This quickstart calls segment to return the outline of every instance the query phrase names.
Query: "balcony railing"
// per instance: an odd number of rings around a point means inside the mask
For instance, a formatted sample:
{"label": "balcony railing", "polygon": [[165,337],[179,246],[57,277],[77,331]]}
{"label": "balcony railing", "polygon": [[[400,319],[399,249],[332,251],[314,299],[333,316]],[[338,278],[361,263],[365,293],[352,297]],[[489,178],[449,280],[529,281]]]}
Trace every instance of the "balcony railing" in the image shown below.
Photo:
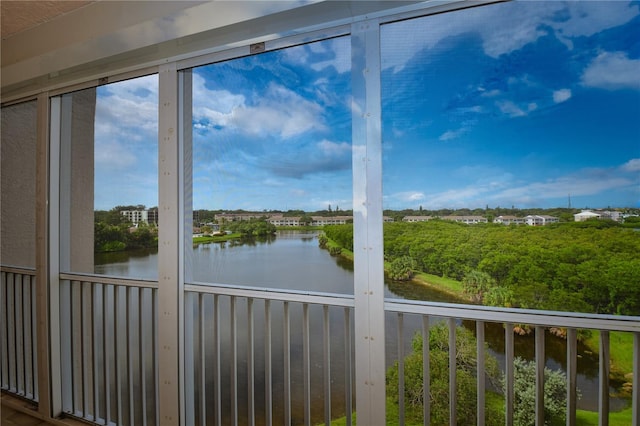
{"label": "balcony railing", "polygon": [[10,267],[3,266],[1,270],[0,315],[1,365],[0,377],[1,389],[21,397],[37,402],[38,398],[37,367],[37,342],[35,301],[36,293],[36,285],[35,270],[26,268]]}
{"label": "balcony railing", "polygon": [[[352,296],[264,289],[185,284],[184,311],[184,418],[188,425],[257,424],[322,424],[343,416],[350,425],[357,387],[354,380],[354,300]],[[133,425],[158,424],[158,314],[157,283],[153,281],[108,278],[94,275],[60,274],[60,301],[61,393],[64,414],[96,424]],[[455,345],[456,324],[474,321],[477,340],[477,402],[478,424],[484,424],[487,389],[483,367],[486,354],[485,329],[490,322],[504,325],[505,422],[513,425],[514,401],[514,324],[526,324],[535,330],[536,396],[536,417],[538,424],[544,424],[543,375],[545,364],[545,327],[566,327],[567,425],[576,424],[577,396],[578,331],[595,330],[599,335],[598,408],[601,426],[609,423],[609,332],[621,332],[633,334],[633,385],[640,383],[640,318],[491,308],[393,299],[385,302],[388,366],[398,360],[399,424],[405,424],[404,359],[408,349],[408,337],[418,331],[426,341],[435,322],[446,321],[449,333],[449,395],[449,424],[457,424],[456,402]],[[4,392],[38,402],[35,341],[37,320],[34,271],[2,266],[1,310],[2,320],[1,384]],[[423,345],[424,385],[424,424],[429,424],[429,345]],[[639,392],[635,385],[631,399],[634,423],[638,424]]]}

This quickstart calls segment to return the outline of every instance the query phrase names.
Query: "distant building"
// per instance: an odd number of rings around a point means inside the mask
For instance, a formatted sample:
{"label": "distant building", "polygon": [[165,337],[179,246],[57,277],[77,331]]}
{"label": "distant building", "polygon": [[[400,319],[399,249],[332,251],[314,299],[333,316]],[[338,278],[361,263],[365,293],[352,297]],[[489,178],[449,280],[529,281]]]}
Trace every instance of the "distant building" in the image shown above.
{"label": "distant building", "polygon": [[624,218],[623,214],[621,212],[615,211],[598,211],[598,213],[602,216],[599,218],[604,219],[609,219],[618,222],[622,222]]}
{"label": "distant building", "polygon": [[434,217],[430,216],[406,216],[401,220],[404,222],[422,222],[431,220]]}
{"label": "distant building", "polygon": [[137,227],[139,223],[158,225],[158,209],[141,209],[139,210],[123,210],[119,213],[126,218],[131,223]]}
{"label": "distant building", "polygon": [[334,225],[341,224],[345,224],[352,220],[352,216],[330,216],[326,217],[320,216],[312,216],[313,221],[312,221],[311,225],[314,226]]}
{"label": "distant building", "polygon": [[580,213],[574,214],[574,219],[576,222],[585,221],[591,219],[600,219],[601,215],[592,211],[588,210],[584,210]]}
{"label": "distant building", "polygon": [[553,223],[559,223],[559,218],[547,215],[529,215],[524,218],[526,223],[531,226],[542,226],[547,225]]}
{"label": "distant building", "polygon": [[621,212],[617,211],[600,210],[594,211],[588,210],[584,210],[580,212],[582,213],[574,214],[574,221],[585,221],[591,219],[605,219],[612,220],[617,222],[621,222],[624,220],[624,216]]}
{"label": "distant building", "polygon": [[488,223],[487,219],[481,216],[458,216],[452,215],[450,216],[446,216],[441,219],[453,221],[460,223],[471,224],[484,223]]}
{"label": "distant building", "polygon": [[496,217],[493,222],[506,225],[515,224],[521,225],[522,224],[526,224],[526,219],[523,217],[519,217],[508,215],[503,215]]}
{"label": "distant building", "polygon": [[280,214],[277,215],[273,215],[268,218],[268,222],[276,226],[300,226],[300,217],[284,216]]}

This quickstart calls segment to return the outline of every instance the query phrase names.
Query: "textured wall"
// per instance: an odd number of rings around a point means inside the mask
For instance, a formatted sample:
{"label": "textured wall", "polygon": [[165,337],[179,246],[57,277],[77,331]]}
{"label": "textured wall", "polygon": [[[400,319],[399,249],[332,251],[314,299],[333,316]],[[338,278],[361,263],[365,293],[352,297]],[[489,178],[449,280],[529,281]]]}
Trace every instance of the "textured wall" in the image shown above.
{"label": "textured wall", "polygon": [[72,98],[71,147],[71,196],[70,221],[71,227],[70,267],[72,271],[94,273],[94,129],[96,98],[96,88],[91,88],[71,94]]}
{"label": "textured wall", "polygon": [[36,186],[36,124],[37,118],[36,101],[24,103],[2,108],[1,113],[0,165],[1,181],[0,203],[1,209],[1,220],[0,239],[1,243],[0,262],[5,265],[28,267],[35,267],[35,208]]}

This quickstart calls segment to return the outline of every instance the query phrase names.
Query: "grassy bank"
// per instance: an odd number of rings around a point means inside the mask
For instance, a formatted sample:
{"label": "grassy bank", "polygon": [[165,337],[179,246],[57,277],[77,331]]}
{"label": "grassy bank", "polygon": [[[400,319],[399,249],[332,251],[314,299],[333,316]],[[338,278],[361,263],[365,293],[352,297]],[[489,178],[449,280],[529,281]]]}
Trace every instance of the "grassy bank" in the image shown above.
{"label": "grassy bank", "polygon": [[216,242],[225,242],[233,239],[237,239],[241,237],[241,233],[231,233],[233,234],[228,234],[216,236],[202,236],[193,238],[193,244],[207,243]]}
{"label": "grassy bank", "polygon": [[[615,380],[624,381],[624,376],[633,370],[633,336],[631,333],[617,332],[610,332],[611,375]],[[598,353],[600,340],[600,334],[594,331],[584,342],[594,353]]]}

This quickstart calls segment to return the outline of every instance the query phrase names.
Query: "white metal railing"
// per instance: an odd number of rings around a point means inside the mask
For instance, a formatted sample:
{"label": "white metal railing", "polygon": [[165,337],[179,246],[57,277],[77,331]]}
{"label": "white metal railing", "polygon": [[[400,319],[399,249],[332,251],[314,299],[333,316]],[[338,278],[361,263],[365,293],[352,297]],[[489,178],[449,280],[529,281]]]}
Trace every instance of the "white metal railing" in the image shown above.
{"label": "white metal railing", "polygon": [[60,319],[62,398],[63,411],[67,414],[98,424],[135,425],[158,424],[157,407],[157,339],[157,282],[152,281],[102,277],[96,275],[60,274]]}
{"label": "white metal railing", "polygon": [[[418,320],[423,342],[429,342],[430,318],[444,319],[448,322],[449,336],[449,420],[452,425],[458,424],[456,417],[456,323],[460,320],[474,320],[477,343],[477,425],[485,425],[485,402],[486,390],[484,369],[485,351],[485,325],[489,323],[504,324],[505,360],[505,421],[508,426],[514,424],[514,324],[525,324],[535,329],[536,400],[535,407],[536,424],[545,424],[544,405],[545,327],[567,328],[566,358],[567,386],[566,425],[576,425],[577,393],[577,373],[578,347],[577,334],[579,330],[593,330],[599,333],[598,409],[600,425],[609,425],[609,385],[610,363],[609,333],[613,331],[633,333],[633,370],[632,375],[633,389],[631,397],[633,425],[639,425],[640,393],[637,385],[640,381],[640,317],[620,317],[616,316],[528,310],[504,309],[477,306],[394,300],[386,300],[385,311],[396,316],[398,342],[397,347],[398,367],[399,423],[404,425],[404,384],[405,316],[409,315]],[[424,398],[422,402],[424,409],[424,424],[429,424],[430,413],[429,382],[429,344],[423,344]]]}
{"label": "white metal railing", "polygon": [[1,348],[0,377],[1,389],[21,397],[37,402],[38,398],[37,365],[37,343],[35,299],[36,293],[35,269],[27,268],[3,266],[1,270],[0,305],[0,332]]}
{"label": "white metal railing", "polygon": [[[286,291],[274,289],[240,288],[221,286],[188,285],[185,312],[186,402],[186,423],[195,425],[280,424],[329,424],[333,418],[343,416],[353,411],[354,390],[353,327],[353,296]],[[352,424],[350,414],[346,424]]]}
{"label": "white metal railing", "polygon": [[[227,286],[186,284],[185,289],[184,353],[185,375],[185,423],[190,425],[255,424],[322,424],[344,415],[349,425],[355,397],[354,374],[354,296]],[[157,281],[123,279],[84,274],[60,274],[61,387],[64,413],[97,424],[132,425],[158,424],[158,374]],[[633,334],[633,385],[640,383],[640,318],[510,309],[389,299],[385,303],[388,366],[398,360],[399,424],[405,424],[404,358],[407,353],[407,337],[418,331],[427,342],[434,322],[445,320],[449,328],[449,347],[455,348],[456,325],[462,321],[475,321],[478,366],[485,366],[485,328],[490,324],[504,325],[505,424],[513,424],[514,402],[514,324],[527,324],[535,330],[536,392],[536,417],[539,425],[544,423],[543,381],[545,362],[545,327],[567,327],[566,360],[567,384],[567,425],[576,425],[578,340],[579,330],[595,330],[599,335],[598,406],[601,426],[609,424],[609,333],[615,331]],[[2,390],[37,402],[35,284],[34,270],[2,266],[1,317],[2,363]],[[456,418],[456,350],[449,350],[449,420],[452,425],[464,420]],[[484,425],[487,387],[482,367],[477,369],[477,424]],[[423,345],[424,395],[429,396],[429,345]],[[639,391],[634,385],[631,398],[633,425],[638,425]],[[423,401],[423,424],[429,424],[430,404],[428,396]]]}

